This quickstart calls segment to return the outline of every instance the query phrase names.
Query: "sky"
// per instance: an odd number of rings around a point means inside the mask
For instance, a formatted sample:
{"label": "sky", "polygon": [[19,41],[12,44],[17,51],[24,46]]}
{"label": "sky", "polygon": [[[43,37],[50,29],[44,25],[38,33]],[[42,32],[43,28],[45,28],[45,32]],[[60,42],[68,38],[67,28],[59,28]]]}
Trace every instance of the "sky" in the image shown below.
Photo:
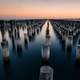
{"label": "sky", "polygon": [[80,0],[0,0],[0,19],[9,19],[14,18],[18,19],[25,18],[23,19],[28,18],[80,18]]}

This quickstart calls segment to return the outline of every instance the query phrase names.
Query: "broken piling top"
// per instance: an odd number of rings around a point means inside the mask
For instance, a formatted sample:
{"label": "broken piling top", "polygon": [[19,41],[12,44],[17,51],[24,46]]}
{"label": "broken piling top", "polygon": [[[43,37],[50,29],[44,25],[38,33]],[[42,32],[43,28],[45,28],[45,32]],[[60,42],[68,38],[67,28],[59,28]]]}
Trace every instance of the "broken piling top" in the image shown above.
{"label": "broken piling top", "polygon": [[53,69],[49,66],[43,66],[40,68],[40,72],[43,73],[53,73]]}
{"label": "broken piling top", "polygon": [[52,68],[49,66],[42,66],[40,69],[40,73],[39,80],[53,80],[53,70],[54,72],[53,68]]}

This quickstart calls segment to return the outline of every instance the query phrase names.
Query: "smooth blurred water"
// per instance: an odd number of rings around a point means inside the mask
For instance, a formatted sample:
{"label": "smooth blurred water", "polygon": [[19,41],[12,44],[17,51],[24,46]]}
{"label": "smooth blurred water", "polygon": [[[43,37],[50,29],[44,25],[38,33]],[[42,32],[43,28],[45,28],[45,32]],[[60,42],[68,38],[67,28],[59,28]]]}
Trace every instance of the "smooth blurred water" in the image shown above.
{"label": "smooth blurred water", "polygon": [[[23,50],[22,52],[16,52],[14,47],[13,46],[12,41],[9,37],[9,35],[7,31],[6,34],[6,39],[8,40],[9,44],[10,60],[10,64],[5,64],[3,63],[2,48],[0,44],[0,79],[1,80],[39,80],[39,75],[40,67],[44,65],[43,60],[41,54],[41,50],[42,46],[46,40],[46,35],[47,21],[42,28],[42,30],[38,33],[40,34],[36,34],[34,38],[33,37],[32,41],[28,41],[27,47],[25,47],[24,40],[24,33],[27,33],[27,29],[23,30],[24,29],[20,29],[20,39],[22,44]],[[53,27],[52,26],[50,22],[49,21],[50,36],[50,40],[49,40],[51,45],[50,46],[50,58],[48,62],[48,66],[49,64],[54,70],[54,80],[78,80],[78,79],[80,80],[79,76],[80,72],[78,71],[80,71],[79,64],[77,67],[76,62],[76,55],[75,46],[72,47],[72,51],[69,51],[71,52],[65,50],[65,46],[61,42],[59,38],[57,33],[55,32]],[[1,32],[0,33],[0,42],[1,44],[2,39]]]}

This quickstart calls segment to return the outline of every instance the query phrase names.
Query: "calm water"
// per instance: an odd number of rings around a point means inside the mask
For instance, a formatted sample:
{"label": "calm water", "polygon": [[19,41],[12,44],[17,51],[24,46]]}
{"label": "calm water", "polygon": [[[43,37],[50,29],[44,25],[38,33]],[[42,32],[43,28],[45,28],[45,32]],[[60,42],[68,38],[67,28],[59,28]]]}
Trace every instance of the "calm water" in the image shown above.
{"label": "calm water", "polygon": [[[10,64],[5,64],[3,63],[2,48],[0,44],[0,48],[0,80],[39,80],[39,75],[40,67],[44,65],[45,65],[41,55],[41,51],[42,45],[46,40],[46,33],[47,21],[42,28],[42,29],[38,34],[37,32],[35,36],[32,40],[28,40],[28,42],[26,46],[24,43],[24,33],[27,33],[27,30],[20,29],[20,40],[22,44],[22,48],[23,48],[22,52],[17,52],[15,51],[15,47],[13,47],[12,41],[9,37],[9,35],[7,31],[6,34],[6,39],[8,40],[9,44],[10,61]],[[76,54],[75,47],[76,49],[75,45],[73,46],[71,51],[68,51],[66,50],[64,45],[59,38],[57,34],[54,30],[51,24],[49,22],[50,34],[50,40],[49,40],[51,44],[50,47],[50,57],[47,65],[50,65],[54,70],[54,80],[80,80],[80,76],[79,78],[80,72],[80,66],[76,64]],[[1,43],[2,38],[1,33],[0,31],[0,43]]]}

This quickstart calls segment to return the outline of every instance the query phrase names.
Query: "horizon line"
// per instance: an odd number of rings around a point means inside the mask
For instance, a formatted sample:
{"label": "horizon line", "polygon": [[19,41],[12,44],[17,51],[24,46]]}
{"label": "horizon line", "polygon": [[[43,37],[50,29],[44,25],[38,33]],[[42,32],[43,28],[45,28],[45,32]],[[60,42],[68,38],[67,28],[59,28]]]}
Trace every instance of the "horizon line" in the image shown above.
{"label": "horizon line", "polygon": [[80,17],[72,17],[68,18],[70,17],[66,17],[60,18],[56,17],[50,18],[52,17],[48,18],[50,17],[37,17],[33,18],[35,17],[29,18],[16,18],[18,17],[14,18],[16,17],[10,18],[12,17],[8,18],[1,18],[0,16],[0,20],[22,20],[35,19],[74,19],[72,20],[76,19],[80,19]]}

